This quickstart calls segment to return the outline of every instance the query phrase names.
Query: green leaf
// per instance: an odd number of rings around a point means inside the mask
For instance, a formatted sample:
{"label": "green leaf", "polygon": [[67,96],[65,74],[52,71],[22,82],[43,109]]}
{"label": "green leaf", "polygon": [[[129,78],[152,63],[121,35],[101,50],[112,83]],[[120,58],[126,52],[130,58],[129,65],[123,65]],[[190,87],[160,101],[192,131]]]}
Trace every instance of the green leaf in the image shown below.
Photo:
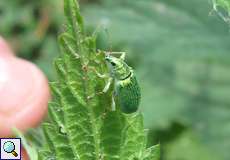
{"label": "green leaf", "polygon": [[64,9],[65,15],[68,21],[68,24],[67,24],[70,28],[72,34],[75,38],[76,41],[78,41],[78,45],[79,45],[81,37],[80,37],[83,31],[83,21],[81,16],[78,11],[77,13],[76,11],[79,10],[79,6],[77,1],[75,0],[65,0],[64,5]]}
{"label": "green leaf", "polygon": [[157,146],[153,146],[147,149],[144,154],[145,154],[144,159],[145,160],[160,160],[160,145],[155,145]]}
{"label": "green leaf", "polygon": [[55,154],[56,159],[64,159],[68,156],[73,157],[74,160],[76,159],[77,160],[79,158],[74,157],[74,154],[71,149],[72,145],[71,147],[67,142],[69,142],[69,139],[66,137],[64,132],[60,130],[63,128],[50,124],[46,123],[47,124],[43,124],[43,126],[47,136],[49,137],[49,143],[52,143],[52,148],[54,149],[54,153],[51,154]]}
{"label": "green leaf", "polygon": [[173,160],[184,159],[189,160],[200,159],[215,160],[219,160],[219,158],[215,155],[217,154],[210,154],[210,153],[206,147],[200,141],[198,136],[191,131],[187,131],[178,136],[177,138],[166,145],[167,150],[164,151],[168,152],[165,154],[165,159]]}
{"label": "green leaf", "polygon": [[229,12],[230,10],[230,1],[228,0],[213,0],[214,5],[223,7],[225,9]]}
{"label": "green leaf", "polygon": [[145,134],[143,127],[143,122],[142,115],[138,114],[127,115],[123,115],[118,111],[114,112],[111,112],[104,117],[102,130],[101,133],[101,146],[103,149],[104,154],[101,156],[107,159],[114,160],[118,159],[127,160],[132,159],[134,154],[140,157],[140,159],[146,147]]}
{"label": "green leaf", "polygon": [[[230,23],[230,1],[228,0],[213,0],[213,8],[217,13],[225,22]],[[225,10],[225,13],[219,9],[222,8]]]}
{"label": "green leaf", "polygon": [[134,153],[140,158],[145,154],[143,153],[146,148],[146,133],[143,128],[143,118],[141,114],[133,114],[135,115],[126,116],[126,125],[123,130],[122,132],[123,136],[121,148],[121,154],[120,159],[128,160],[129,158],[133,156],[133,152]]}
{"label": "green leaf", "polygon": [[146,150],[146,133],[143,126],[143,119],[141,113],[135,113],[127,115],[121,112],[117,107],[116,111],[111,111],[112,105],[113,87],[110,88],[108,92],[100,94],[109,78],[101,78],[96,74],[95,70],[100,73],[105,74],[110,74],[104,59],[105,51],[96,51],[96,35],[86,36],[83,31],[84,30],[83,21],[79,11],[79,7],[77,1],[73,0],[65,0],[64,3],[68,29],[59,36],[59,43],[62,54],[54,62],[57,73],[57,81],[50,83],[52,94],[52,100],[49,104],[49,122],[43,124],[44,132],[46,139],[46,144],[39,150],[39,158],[44,159],[52,158],[59,160],[67,159],[84,160],[122,160],[143,159],[146,151],[150,157],[157,154],[153,151]]}
{"label": "green leaf", "polygon": [[19,130],[15,129],[13,129],[13,130],[17,136],[21,138],[22,144],[23,146],[26,150],[28,155],[31,160],[38,160],[38,154],[36,149],[34,145],[35,144],[29,144],[25,137],[24,136]]}
{"label": "green leaf", "polygon": [[25,58],[35,63],[43,70],[47,77],[51,80],[55,80],[55,75],[52,69],[52,64],[53,58],[58,55],[58,45],[56,40],[56,36],[64,17],[62,11],[62,1],[44,0],[39,1],[35,1],[13,0],[15,1],[0,2],[0,17],[1,21],[0,26],[0,31],[1,35],[9,42],[14,51],[17,56]]}

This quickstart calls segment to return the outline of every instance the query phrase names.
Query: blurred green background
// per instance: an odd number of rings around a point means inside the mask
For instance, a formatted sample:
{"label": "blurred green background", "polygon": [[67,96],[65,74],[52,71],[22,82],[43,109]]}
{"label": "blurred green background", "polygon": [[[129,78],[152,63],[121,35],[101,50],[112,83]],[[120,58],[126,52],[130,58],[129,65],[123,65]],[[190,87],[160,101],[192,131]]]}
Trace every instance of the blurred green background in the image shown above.
{"label": "blurred green background", "polygon": [[[230,138],[230,36],[230,27],[212,11],[212,0],[206,0],[94,0],[81,0],[81,7],[88,32],[92,32],[95,28],[101,28],[101,32],[98,38],[98,48],[102,49],[127,52],[127,61],[136,71],[142,90],[142,98],[141,109],[144,113],[146,128],[150,128],[149,135],[149,145],[160,142],[162,146],[162,160],[229,160]],[[61,0],[0,0],[0,34],[6,38],[19,56],[27,59],[37,64],[46,74],[50,80],[55,80],[55,74],[52,65],[53,58],[59,54],[59,49],[57,43],[57,34],[64,30],[63,4]]]}

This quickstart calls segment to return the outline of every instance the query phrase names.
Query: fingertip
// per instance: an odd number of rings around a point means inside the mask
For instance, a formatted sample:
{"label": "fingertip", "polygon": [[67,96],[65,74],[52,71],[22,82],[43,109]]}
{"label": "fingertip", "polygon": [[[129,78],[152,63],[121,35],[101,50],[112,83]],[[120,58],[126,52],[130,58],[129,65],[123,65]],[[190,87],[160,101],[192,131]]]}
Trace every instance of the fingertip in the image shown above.
{"label": "fingertip", "polygon": [[19,58],[14,57],[10,58],[3,58],[0,62],[1,65],[0,70],[0,132],[0,136],[5,137],[11,136],[12,134],[11,128],[14,127],[18,129],[23,132],[30,128],[38,126],[46,116],[48,107],[48,102],[50,98],[50,92],[47,78],[39,68],[32,63],[28,61]]}
{"label": "fingertip", "polygon": [[25,149],[23,147],[22,149],[22,153],[21,151],[22,155],[21,158],[22,156],[22,160],[29,160],[28,154],[27,153]]}
{"label": "fingertip", "polygon": [[12,49],[11,51],[10,47],[6,41],[1,35],[0,37],[0,56],[3,57],[13,56],[14,55]]}

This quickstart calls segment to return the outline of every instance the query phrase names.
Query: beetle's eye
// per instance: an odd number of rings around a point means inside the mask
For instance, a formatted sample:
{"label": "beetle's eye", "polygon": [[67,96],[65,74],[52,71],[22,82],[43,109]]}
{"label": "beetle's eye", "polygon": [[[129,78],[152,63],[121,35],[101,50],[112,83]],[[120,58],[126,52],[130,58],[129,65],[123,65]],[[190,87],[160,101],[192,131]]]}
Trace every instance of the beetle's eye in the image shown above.
{"label": "beetle's eye", "polygon": [[113,66],[115,66],[117,65],[113,62],[111,62],[112,67]]}

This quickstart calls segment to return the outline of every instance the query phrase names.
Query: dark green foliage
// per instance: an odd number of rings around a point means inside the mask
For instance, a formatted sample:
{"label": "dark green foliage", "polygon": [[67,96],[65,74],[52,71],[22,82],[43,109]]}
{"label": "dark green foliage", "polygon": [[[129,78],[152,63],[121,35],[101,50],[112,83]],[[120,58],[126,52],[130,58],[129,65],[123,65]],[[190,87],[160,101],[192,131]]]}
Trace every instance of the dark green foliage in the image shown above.
{"label": "dark green foliage", "polygon": [[7,39],[10,44],[18,56],[28,59],[36,63],[40,68],[44,70],[46,74],[50,79],[54,79],[54,74],[52,70],[52,59],[58,55],[58,47],[56,39],[57,32],[60,30],[61,22],[63,22],[62,5],[62,1],[50,0],[38,0],[40,1],[32,0],[12,0],[8,1],[0,0],[0,35]]}

